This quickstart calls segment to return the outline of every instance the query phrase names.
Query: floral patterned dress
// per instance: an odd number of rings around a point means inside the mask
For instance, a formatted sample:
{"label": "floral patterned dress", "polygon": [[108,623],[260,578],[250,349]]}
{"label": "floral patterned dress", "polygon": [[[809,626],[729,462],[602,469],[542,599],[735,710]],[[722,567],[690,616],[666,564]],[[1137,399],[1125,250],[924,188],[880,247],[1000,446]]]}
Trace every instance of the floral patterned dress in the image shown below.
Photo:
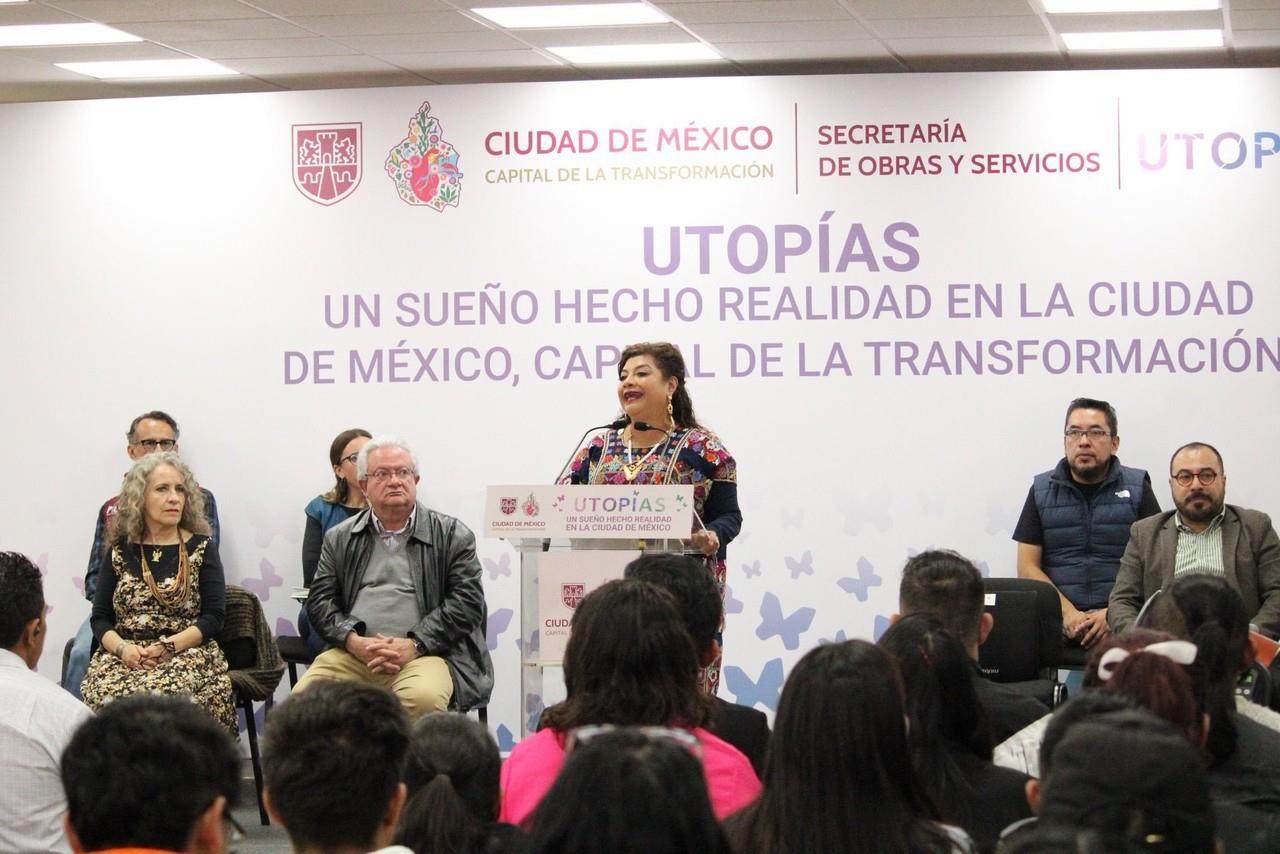
{"label": "floral patterned dress", "polygon": [[[716,581],[723,601],[725,591],[727,546],[741,528],[741,515],[737,502],[736,461],[715,434],[698,428],[681,428],[673,432],[660,444],[651,448],[631,448],[630,457],[620,431],[610,430],[596,437],[575,456],[563,481],[575,484],[600,484],[615,485],[648,484],[689,485],[694,486],[694,510],[705,527],[716,532],[720,542],[719,552],[706,558],[708,568]],[[700,673],[700,685],[709,695],[717,693],[722,657],[718,657]],[[631,480],[627,478],[624,466],[646,457],[644,465]],[[723,615],[718,640],[722,645]],[[696,520],[694,530],[700,529]]]}
{"label": "floral patterned dress", "polygon": [[[113,577],[100,579],[91,620],[99,644],[105,631],[113,629],[126,641],[145,646],[164,636],[175,634],[193,625],[199,625],[204,635],[203,643],[164,660],[153,669],[131,669],[120,659],[100,646],[94,654],[81,690],[85,704],[96,711],[118,697],[139,693],[188,695],[235,735],[237,721],[226,659],[213,637],[221,627],[225,587],[216,548],[204,535],[193,535],[187,542],[190,582],[186,597],[172,607],[156,598],[141,575],[140,555],[136,544],[112,546],[110,555]],[[178,545],[144,547],[159,553],[158,560],[149,561],[157,586],[167,594],[177,587]],[[205,599],[211,600],[211,607],[201,607]]]}

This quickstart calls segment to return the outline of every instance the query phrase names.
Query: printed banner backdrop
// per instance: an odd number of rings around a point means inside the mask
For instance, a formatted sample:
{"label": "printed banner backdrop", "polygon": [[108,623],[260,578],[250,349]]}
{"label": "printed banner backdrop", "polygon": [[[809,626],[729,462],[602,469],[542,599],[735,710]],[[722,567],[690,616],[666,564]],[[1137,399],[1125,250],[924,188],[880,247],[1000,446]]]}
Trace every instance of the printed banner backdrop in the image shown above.
{"label": "printed banner backdrop", "polygon": [[[259,594],[277,631],[294,629],[304,504],[333,483],[326,455],[331,437],[352,425],[401,435],[417,446],[425,500],[479,528],[486,484],[550,482],[585,428],[616,417],[615,353],[633,340],[670,339],[685,349],[698,417],[718,432],[739,463],[744,532],[731,546],[723,696],[772,711],[789,665],[821,639],[877,636],[895,609],[902,561],[930,545],[958,548],[995,576],[1015,573],[1011,532],[1032,477],[1059,459],[1064,405],[1079,394],[1111,399],[1119,409],[1122,460],[1151,470],[1166,507],[1165,463],[1176,444],[1202,438],[1224,450],[1232,502],[1274,510],[1280,322],[1274,201],[1280,196],[1280,70],[1199,70],[660,80],[410,88],[11,105],[0,107],[2,335],[5,443],[11,480],[0,544],[30,553],[44,567],[53,630],[40,670],[56,677],[62,645],[90,611],[79,593],[96,511],[127,467],[124,432],[134,414],[161,407],[179,418],[183,453],[219,502],[228,577]],[[518,559],[504,542],[480,539],[497,685],[490,718],[505,746],[518,730]]]}

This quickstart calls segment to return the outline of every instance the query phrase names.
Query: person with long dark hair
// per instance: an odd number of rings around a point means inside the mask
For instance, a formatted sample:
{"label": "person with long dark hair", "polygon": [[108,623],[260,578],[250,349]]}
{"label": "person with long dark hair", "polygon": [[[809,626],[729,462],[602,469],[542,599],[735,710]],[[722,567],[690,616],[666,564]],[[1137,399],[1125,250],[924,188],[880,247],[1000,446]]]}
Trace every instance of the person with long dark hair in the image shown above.
{"label": "person with long dark hair", "polygon": [[962,827],[970,834],[981,851],[992,851],[1003,828],[1031,814],[1024,792],[1029,775],[993,765],[989,725],[975,690],[973,669],[964,646],[933,617],[919,613],[901,618],[880,638],[879,645],[895,656],[902,674],[910,723],[909,740],[913,764],[924,788],[938,806],[944,820]]}
{"label": "person with long dark hair", "polygon": [[763,793],[754,803],[728,820],[725,826],[732,848],[740,854],[807,854],[811,852],[949,854],[974,850],[968,836],[958,828],[940,824],[938,811],[924,790],[911,763],[903,688],[895,663],[888,652],[869,643],[857,640],[820,645],[805,655],[794,667],[783,688],[765,767]]}
{"label": "person with long dark hair", "polygon": [[[693,485],[695,520],[690,540],[693,550],[703,555],[723,597],[726,573],[727,546],[740,532],[742,518],[737,499],[737,468],[735,460],[717,435],[698,422],[688,390],[685,364],[679,349],[666,341],[631,344],[619,355],[617,397],[625,427],[599,434],[572,458],[562,483],[630,485],[653,484]],[[714,695],[719,685],[721,655],[702,670],[698,681],[704,690]],[[722,627],[716,642],[722,642]]]}
{"label": "person with long dark hair", "polygon": [[415,724],[411,735],[404,774],[408,797],[399,819],[394,842],[412,849],[417,854],[495,854],[513,850],[521,836],[517,828],[498,823],[500,759],[498,748],[493,738],[484,726],[460,714],[441,713],[422,717]]}
{"label": "person with long dark hair", "polygon": [[521,825],[551,787],[565,760],[565,749],[571,730],[594,725],[669,727],[688,732],[698,742],[711,804],[720,819],[748,804],[760,792],[760,782],[745,755],[704,728],[712,714],[710,700],[697,686],[698,655],[672,595],[657,586],[636,580],[614,580],[589,593],[575,610],[563,661],[566,699],[543,712],[540,730],[517,744],[502,768],[502,820]]}
{"label": "person with long dark hair", "polygon": [[713,812],[696,753],[700,745],[683,730],[599,727],[577,730],[570,755],[560,775],[532,816],[532,832],[524,854],[729,854],[728,844]]}
{"label": "person with long dark hair", "polygon": [[[364,429],[354,428],[340,432],[331,443],[328,456],[335,478],[335,484],[330,490],[314,497],[305,507],[306,524],[302,547],[303,585],[309,588],[314,578],[321,554],[324,535],[331,528],[354,515],[366,506],[367,501],[357,479],[356,462],[360,448],[371,440],[371,434]],[[311,629],[304,604],[298,618],[299,634],[317,655],[327,648],[325,640]]]}

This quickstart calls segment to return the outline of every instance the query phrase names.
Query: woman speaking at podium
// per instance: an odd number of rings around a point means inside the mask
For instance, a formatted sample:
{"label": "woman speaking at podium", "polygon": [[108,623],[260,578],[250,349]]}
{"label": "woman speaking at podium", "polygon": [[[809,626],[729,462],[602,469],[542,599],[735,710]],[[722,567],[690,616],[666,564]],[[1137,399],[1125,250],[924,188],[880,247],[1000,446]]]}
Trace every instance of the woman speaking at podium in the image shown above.
{"label": "woman speaking at podium", "polygon": [[[726,547],[741,529],[741,514],[737,503],[736,462],[717,436],[698,423],[686,385],[686,368],[679,350],[672,344],[659,342],[631,344],[620,355],[617,395],[627,426],[597,436],[573,458],[564,481],[576,484],[640,485],[644,484],[693,485],[694,491],[695,528],[691,538],[693,549],[703,554],[724,599]],[[714,695],[719,685],[721,657],[718,652],[700,675],[700,687]]]}

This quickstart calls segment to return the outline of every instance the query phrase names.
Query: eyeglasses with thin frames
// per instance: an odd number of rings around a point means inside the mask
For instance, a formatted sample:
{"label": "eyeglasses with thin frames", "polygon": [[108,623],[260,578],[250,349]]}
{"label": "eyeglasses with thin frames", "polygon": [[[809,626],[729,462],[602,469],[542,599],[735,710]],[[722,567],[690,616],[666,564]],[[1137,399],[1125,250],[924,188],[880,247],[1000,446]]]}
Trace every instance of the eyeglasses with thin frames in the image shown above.
{"label": "eyeglasses with thin frames", "polygon": [[169,451],[176,447],[177,440],[173,439],[143,439],[133,443],[135,445],[139,445],[145,448],[150,452],[159,449],[165,451]]}
{"label": "eyeglasses with thin frames", "polygon": [[1219,474],[1211,469],[1203,469],[1195,472],[1182,470],[1172,475],[1172,479],[1176,481],[1180,486],[1187,487],[1192,485],[1193,481],[1198,480],[1202,485],[1207,486],[1213,484]]}
{"label": "eyeglasses with thin frames", "polygon": [[407,468],[400,468],[395,470],[381,469],[368,473],[368,479],[378,482],[384,482],[389,480],[394,477],[399,480],[409,480],[416,476],[417,472],[415,470]]}
{"label": "eyeglasses with thin frames", "polygon": [[1077,441],[1084,436],[1093,441],[1101,440],[1111,435],[1109,431],[1097,427],[1084,430],[1077,428],[1070,428],[1064,431],[1065,438],[1070,441]]}

